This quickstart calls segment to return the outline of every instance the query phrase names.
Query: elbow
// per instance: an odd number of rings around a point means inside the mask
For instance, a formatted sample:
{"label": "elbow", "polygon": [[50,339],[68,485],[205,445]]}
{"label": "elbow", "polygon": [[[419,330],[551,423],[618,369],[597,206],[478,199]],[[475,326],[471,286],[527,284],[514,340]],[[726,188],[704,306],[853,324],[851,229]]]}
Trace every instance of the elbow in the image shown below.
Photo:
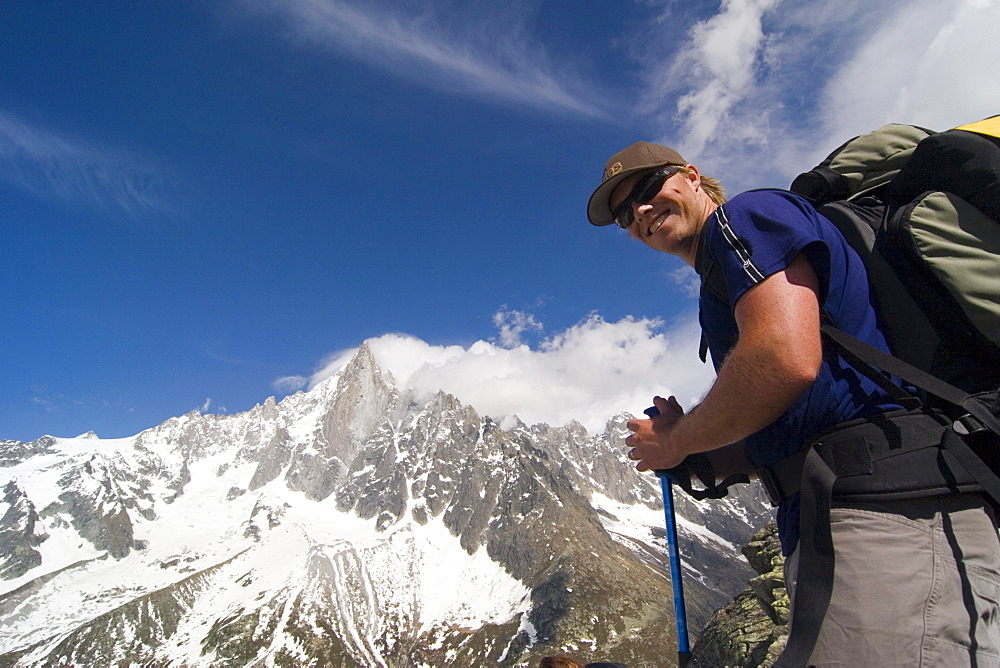
{"label": "elbow", "polygon": [[818,376],[806,374],[787,374],[776,374],[768,379],[768,384],[770,388],[770,393],[774,399],[787,409],[796,399],[809,391]]}
{"label": "elbow", "polygon": [[792,391],[796,396],[808,390],[814,383],[818,377],[818,369],[815,373],[803,373],[787,376],[787,383]]}
{"label": "elbow", "polygon": [[822,351],[817,354],[790,359],[784,358],[779,365],[781,370],[776,376],[780,383],[788,388],[791,393],[797,395],[809,389],[818,378],[822,362]]}
{"label": "elbow", "polygon": [[821,346],[797,346],[789,345],[767,348],[764,352],[760,369],[769,384],[784,395],[794,397],[809,389],[819,376],[823,358]]}

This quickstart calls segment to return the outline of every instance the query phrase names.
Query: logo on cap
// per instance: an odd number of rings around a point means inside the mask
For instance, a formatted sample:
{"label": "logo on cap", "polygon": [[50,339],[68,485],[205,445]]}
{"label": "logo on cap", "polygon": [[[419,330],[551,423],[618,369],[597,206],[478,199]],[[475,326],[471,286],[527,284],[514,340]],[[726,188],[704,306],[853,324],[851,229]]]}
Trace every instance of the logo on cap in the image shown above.
{"label": "logo on cap", "polygon": [[616,162],[605,170],[604,181],[610,178],[618,173],[622,170],[622,165],[620,162]]}

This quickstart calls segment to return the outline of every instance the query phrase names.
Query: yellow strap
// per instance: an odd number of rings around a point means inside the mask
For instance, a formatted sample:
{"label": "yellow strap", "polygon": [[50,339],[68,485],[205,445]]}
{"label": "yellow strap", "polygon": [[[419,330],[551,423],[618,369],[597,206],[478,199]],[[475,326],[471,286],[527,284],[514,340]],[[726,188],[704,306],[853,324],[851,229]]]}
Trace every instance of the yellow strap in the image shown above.
{"label": "yellow strap", "polygon": [[1000,138],[1000,116],[995,116],[971,124],[962,126],[955,129],[968,131]]}

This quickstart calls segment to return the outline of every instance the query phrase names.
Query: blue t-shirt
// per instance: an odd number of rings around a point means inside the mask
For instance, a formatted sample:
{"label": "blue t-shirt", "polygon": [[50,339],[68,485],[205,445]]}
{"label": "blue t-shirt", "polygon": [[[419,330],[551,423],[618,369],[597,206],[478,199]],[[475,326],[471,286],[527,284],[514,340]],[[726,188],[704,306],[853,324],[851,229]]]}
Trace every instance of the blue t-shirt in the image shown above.
{"label": "blue t-shirt", "polygon": [[[834,225],[803,198],[783,190],[757,190],[738,195],[722,206],[706,221],[700,240],[698,270],[703,274],[712,263],[723,276],[728,303],[718,298],[703,280],[700,302],[700,322],[717,371],[739,337],[733,308],[746,291],[772,274],[785,270],[798,255],[805,255],[818,276],[820,309],[834,326],[885,351],[886,341],[877,327],[876,314],[871,302],[867,273],[861,258],[848,244]],[[817,379],[776,421],[744,440],[748,460],[754,467],[768,466],[796,453],[817,434],[841,422],[899,408],[880,388],[839,358],[824,357]],[[798,540],[798,495],[780,506],[778,516],[779,535],[787,555]],[[761,377],[761,391],[767,391],[767,378]]]}

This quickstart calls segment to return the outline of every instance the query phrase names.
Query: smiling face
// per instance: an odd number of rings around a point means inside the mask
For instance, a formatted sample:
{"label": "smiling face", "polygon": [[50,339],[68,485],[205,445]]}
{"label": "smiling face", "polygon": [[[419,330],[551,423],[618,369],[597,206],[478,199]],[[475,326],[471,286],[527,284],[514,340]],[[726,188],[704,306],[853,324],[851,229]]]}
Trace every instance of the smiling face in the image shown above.
{"label": "smiling face", "polygon": [[[651,248],[680,257],[693,267],[702,225],[717,206],[701,187],[700,174],[694,166],[688,165],[684,170],[671,175],[664,181],[661,189],[646,202],[631,202],[635,221],[628,227],[629,234]],[[613,211],[628,198],[636,184],[653,170],[632,175],[622,181],[613,191],[608,201]]]}

